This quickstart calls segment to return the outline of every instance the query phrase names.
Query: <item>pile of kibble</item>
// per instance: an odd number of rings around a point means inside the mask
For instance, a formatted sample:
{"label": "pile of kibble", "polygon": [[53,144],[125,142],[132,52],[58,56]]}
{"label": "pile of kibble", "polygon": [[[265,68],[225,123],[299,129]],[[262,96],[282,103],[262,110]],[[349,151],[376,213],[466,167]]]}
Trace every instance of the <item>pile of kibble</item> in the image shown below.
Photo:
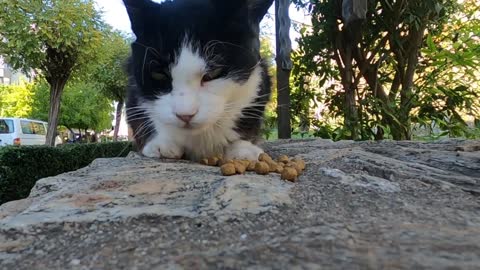
{"label": "pile of kibble", "polygon": [[281,179],[293,182],[297,181],[299,176],[305,168],[305,162],[301,159],[296,158],[292,159],[285,155],[280,155],[276,161],[271,158],[268,154],[262,153],[259,157],[258,161],[240,160],[226,160],[221,157],[215,157],[202,160],[202,164],[210,166],[220,166],[222,175],[226,176],[230,176],[238,174],[243,174],[247,171],[251,171],[261,175],[266,175],[270,173],[277,173],[281,175]]}

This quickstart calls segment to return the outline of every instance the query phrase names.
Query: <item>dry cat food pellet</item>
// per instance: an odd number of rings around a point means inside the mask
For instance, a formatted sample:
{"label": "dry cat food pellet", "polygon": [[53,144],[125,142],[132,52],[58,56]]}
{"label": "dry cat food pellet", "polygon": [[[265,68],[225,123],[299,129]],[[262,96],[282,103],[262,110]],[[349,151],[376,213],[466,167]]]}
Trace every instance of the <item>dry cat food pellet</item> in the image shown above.
{"label": "dry cat food pellet", "polygon": [[284,155],[280,155],[277,160],[278,160],[279,163],[288,163],[289,161],[289,160],[288,156]]}
{"label": "dry cat food pellet", "polygon": [[306,166],[305,161],[304,161],[300,159],[296,158],[296,159],[291,160],[295,163],[299,165],[299,166],[302,171],[304,170]]}
{"label": "dry cat food pellet", "polygon": [[240,161],[246,168],[250,165],[250,161],[248,160],[240,160]]}
{"label": "dry cat food pellet", "polygon": [[296,182],[298,178],[298,175],[297,170],[291,167],[285,167],[282,173],[281,174],[281,179],[286,180],[292,182]]}
{"label": "dry cat food pellet", "polygon": [[265,162],[269,165],[270,171],[271,172],[275,172],[277,168],[278,164],[276,162],[272,161],[267,161]]}
{"label": "dry cat food pellet", "polygon": [[267,162],[268,161],[273,161],[271,157],[267,154],[266,153],[262,153],[261,155],[260,153],[258,160],[261,161]]}
{"label": "dry cat food pellet", "polygon": [[247,171],[255,171],[255,168],[257,161],[251,161],[247,167]]}
{"label": "dry cat food pellet", "polygon": [[244,174],[246,170],[246,166],[240,161],[234,161],[233,163],[237,174]]}
{"label": "dry cat food pellet", "polygon": [[303,170],[302,170],[300,165],[294,162],[290,162],[286,164],[285,167],[285,168],[289,167],[290,168],[294,168],[297,172],[297,174],[301,174]]}
{"label": "dry cat food pellet", "polygon": [[256,162],[255,168],[255,172],[258,174],[262,175],[266,175],[270,172],[270,168],[268,164],[268,163],[261,161],[260,162]]}
{"label": "dry cat food pellet", "polygon": [[208,165],[211,166],[217,166],[219,162],[219,158],[217,157],[210,157],[212,158],[208,158]]}
{"label": "dry cat food pellet", "polygon": [[233,163],[233,160],[229,160],[223,159],[219,161],[219,165],[221,166],[228,163]]}
{"label": "dry cat food pellet", "polygon": [[231,176],[236,174],[236,169],[234,164],[232,163],[226,163],[220,167],[222,174],[222,175],[227,176]]}
{"label": "dry cat food pellet", "polygon": [[222,155],[201,160],[200,163],[210,166],[220,166],[222,175],[226,176],[230,176],[238,174],[243,174],[247,171],[254,171],[258,174],[263,175],[267,175],[270,173],[277,173],[281,175],[281,179],[293,182],[298,181],[298,176],[302,173],[306,166],[305,161],[299,158],[290,159],[288,156],[284,155],[279,156],[275,162],[266,152],[259,155],[258,161],[240,160],[224,160]]}

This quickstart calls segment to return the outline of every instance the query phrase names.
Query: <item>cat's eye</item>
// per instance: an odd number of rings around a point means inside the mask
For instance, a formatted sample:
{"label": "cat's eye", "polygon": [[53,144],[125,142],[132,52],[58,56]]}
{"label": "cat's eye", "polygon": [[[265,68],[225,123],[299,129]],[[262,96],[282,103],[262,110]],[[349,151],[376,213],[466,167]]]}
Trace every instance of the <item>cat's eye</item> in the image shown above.
{"label": "cat's eye", "polygon": [[218,68],[214,69],[205,74],[204,75],[202,78],[202,83],[203,83],[207,82],[212,81],[219,78],[223,75],[223,71],[225,71],[221,68]]}
{"label": "cat's eye", "polygon": [[152,71],[151,74],[152,79],[159,81],[163,81],[168,79],[167,73],[166,75],[164,72],[160,71]]}

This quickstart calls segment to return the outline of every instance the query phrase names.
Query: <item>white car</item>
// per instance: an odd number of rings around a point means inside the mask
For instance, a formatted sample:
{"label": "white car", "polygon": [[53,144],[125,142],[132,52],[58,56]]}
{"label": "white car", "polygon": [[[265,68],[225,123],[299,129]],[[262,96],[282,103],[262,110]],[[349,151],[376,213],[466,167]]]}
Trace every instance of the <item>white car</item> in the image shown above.
{"label": "white car", "polygon": [[[0,118],[0,146],[13,145],[41,145],[45,144],[48,124],[45,122],[37,120],[16,118]],[[55,140],[55,146],[62,143],[61,139],[57,136]]]}

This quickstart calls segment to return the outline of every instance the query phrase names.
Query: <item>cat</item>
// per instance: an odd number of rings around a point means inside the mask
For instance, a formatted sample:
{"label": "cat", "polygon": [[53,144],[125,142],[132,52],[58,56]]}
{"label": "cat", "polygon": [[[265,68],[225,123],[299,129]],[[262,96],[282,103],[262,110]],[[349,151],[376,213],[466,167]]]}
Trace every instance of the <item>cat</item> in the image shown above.
{"label": "cat", "polygon": [[270,98],[271,84],[267,63],[260,57],[259,25],[274,0],[172,0],[159,3],[148,0],[123,0],[127,10],[136,39],[131,46],[132,53],[128,63],[129,85],[127,92],[127,121],[133,132],[136,147],[144,156],[158,158],[199,160],[204,158],[222,155],[227,159],[241,159],[256,160],[263,151],[258,145],[265,107]]}

